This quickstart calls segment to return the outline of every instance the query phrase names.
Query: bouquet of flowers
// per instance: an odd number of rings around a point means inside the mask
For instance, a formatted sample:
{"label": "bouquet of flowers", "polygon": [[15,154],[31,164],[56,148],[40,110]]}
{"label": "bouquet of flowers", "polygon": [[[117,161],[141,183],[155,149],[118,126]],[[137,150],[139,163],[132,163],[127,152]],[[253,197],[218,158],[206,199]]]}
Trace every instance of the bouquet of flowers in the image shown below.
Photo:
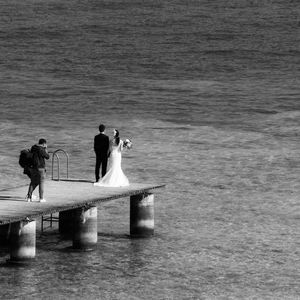
{"label": "bouquet of flowers", "polygon": [[131,149],[132,147],[132,143],[130,139],[125,139],[125,141],[123,143],[123,147],[127,149]]}

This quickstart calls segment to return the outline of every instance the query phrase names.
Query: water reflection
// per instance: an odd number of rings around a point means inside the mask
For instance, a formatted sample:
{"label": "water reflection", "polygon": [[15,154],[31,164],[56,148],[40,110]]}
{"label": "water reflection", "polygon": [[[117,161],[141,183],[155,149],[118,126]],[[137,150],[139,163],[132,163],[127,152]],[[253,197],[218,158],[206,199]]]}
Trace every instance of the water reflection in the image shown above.
{"label": "water reflection", "polygon": [[143,271],[147,265],[151,264],[151,257],[149,254],[148,256],[149,252],[150,244],[152,239],[132,239],[130,241],[128,250],[129,252],[128,269],[129,273],[133,274],[135,276],[139,276]]}
{"label": "water reflection", "polygon": [[3,270],[0,272],[6,274],[9,269],[9,276],[1,276],[1,286],[7,288],[6,293],[6,299],[12,298],[17,299],[18,297],[22,298],[22,295],[26,294],[31,295],[37,293],[38,291],[39,282],[41,278],[40,276],[36,276],[37,264],[33,261],[29,263],[10,263],[9,261],[5,261],[0,264],[0,268]]}

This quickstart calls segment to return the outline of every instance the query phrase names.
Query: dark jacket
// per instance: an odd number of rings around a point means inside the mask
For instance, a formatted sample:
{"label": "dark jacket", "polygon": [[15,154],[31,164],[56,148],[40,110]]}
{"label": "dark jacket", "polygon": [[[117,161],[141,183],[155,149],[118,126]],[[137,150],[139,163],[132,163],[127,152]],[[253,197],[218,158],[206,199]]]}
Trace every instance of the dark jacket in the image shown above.
{"label": "dark jacket", "polygon": [[94,150],[97,156],[107,156],[109,148],[109,137],[106,135],[102,133],[96,135],[94,139]]}
{"label": "dark jacket", "polygon": [[33,166],[32,166],[34,169],[45,168],[45,159],[49,159],[49,155],[45,148],[39,145],[34,145],[33,147],[32,145],[31,151],[33,155],[33,159],[32,157],[33,162]]}

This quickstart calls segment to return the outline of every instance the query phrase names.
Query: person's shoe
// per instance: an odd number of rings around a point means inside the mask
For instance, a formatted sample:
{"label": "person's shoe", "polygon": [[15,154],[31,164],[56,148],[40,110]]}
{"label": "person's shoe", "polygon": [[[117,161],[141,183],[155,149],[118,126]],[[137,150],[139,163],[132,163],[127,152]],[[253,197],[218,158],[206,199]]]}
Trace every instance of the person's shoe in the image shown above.
{"label": "person's shoe", "polygon": [[27,195],[25,198],[25,199],[27,202],[31,202],[32,200],[32,198]]}
{"label": "person's shoe", "polygon": [[38,201],[40,202],[43,203],[41,202],[45,202],[47,201],[43,198]]}

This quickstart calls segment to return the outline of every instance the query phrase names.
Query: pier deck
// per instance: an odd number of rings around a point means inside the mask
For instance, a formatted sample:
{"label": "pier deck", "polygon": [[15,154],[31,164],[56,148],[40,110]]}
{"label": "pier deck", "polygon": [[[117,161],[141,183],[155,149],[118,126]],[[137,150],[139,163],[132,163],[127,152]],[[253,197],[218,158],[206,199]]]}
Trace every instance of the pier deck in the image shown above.
{"label": "pier deck", "polygon": [[[91,181],[83,180],[70,179],[57,181],[53,180],[47,180],[45,183],[45,194],[46,202],[42,203],[35,201],[26,203],[25,198],[28,189],[28,185],[2,190],[0,192],[0,225],[16,222],[26,219],[34,219],[38,217],[52,213],[60,212],[85,206],[96,205],[102,202],[109,201],[115,199],[131,196],[138,195],[149,192],[156,189],[164,187],[164,185],[157,185],[133,183],[126,187],[111,188],[105,187],[95,187]],[[38,194],[38,187],[34,193]]]}

